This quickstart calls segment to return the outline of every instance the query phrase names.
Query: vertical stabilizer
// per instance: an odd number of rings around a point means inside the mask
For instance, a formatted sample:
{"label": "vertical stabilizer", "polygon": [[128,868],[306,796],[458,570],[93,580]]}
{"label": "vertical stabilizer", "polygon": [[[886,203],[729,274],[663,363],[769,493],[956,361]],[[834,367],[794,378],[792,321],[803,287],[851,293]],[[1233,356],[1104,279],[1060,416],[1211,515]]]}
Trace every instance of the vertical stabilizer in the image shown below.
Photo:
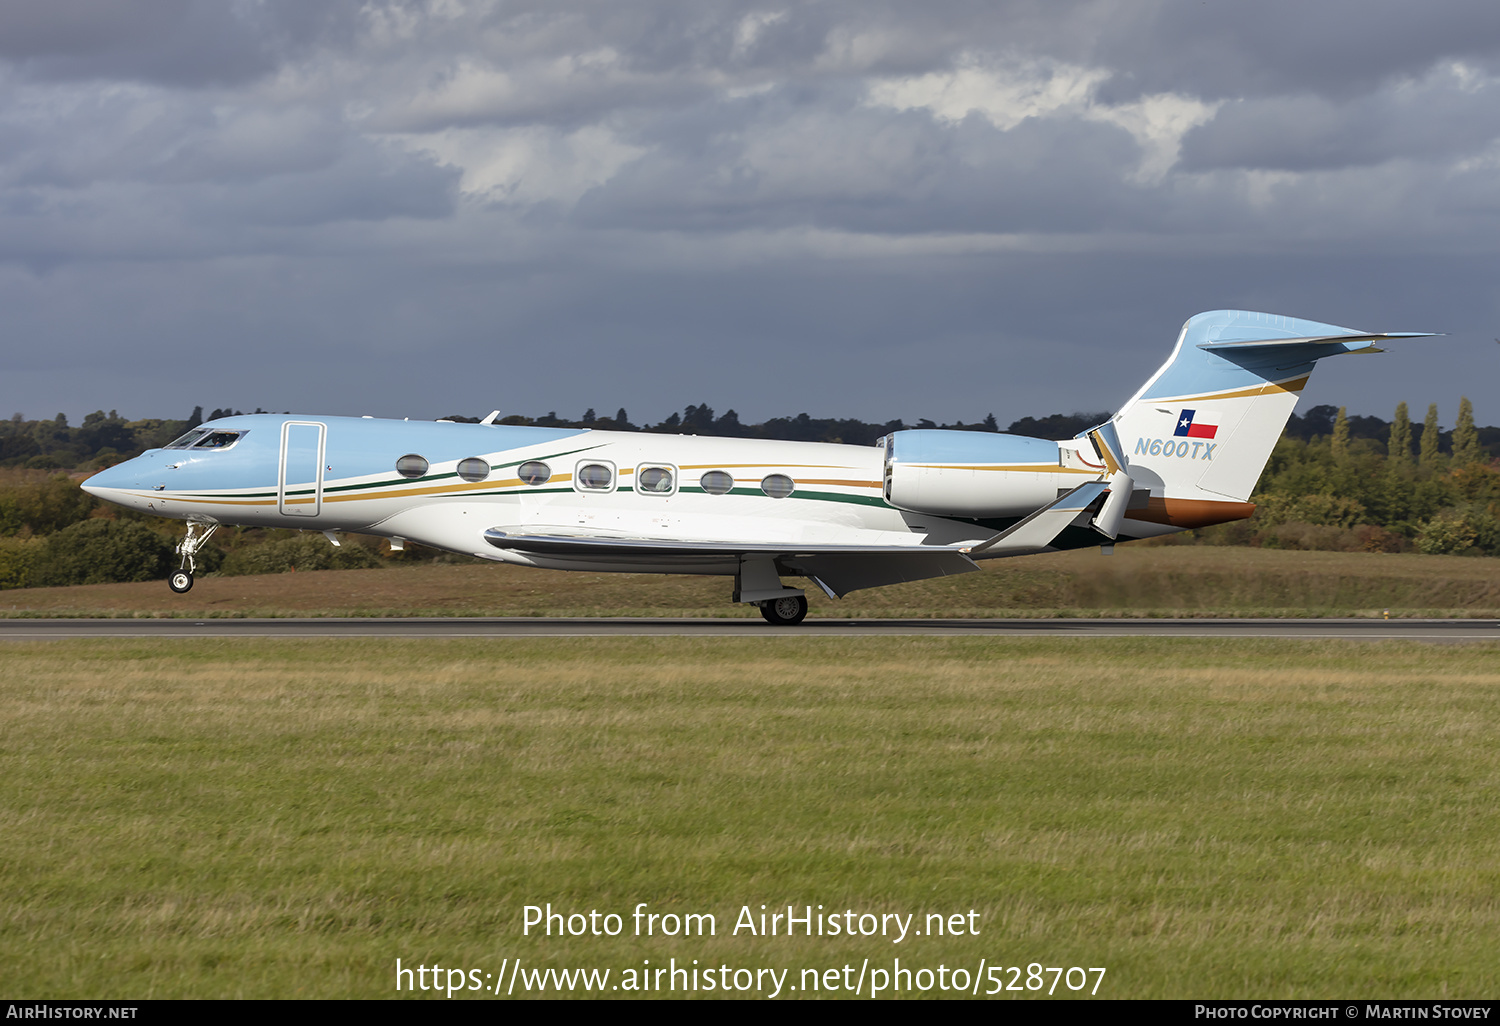
{"label": "vertical stabilizer", "polygon": [[1254,508],[1247,501],[1318,360],[1350,352],[1379,351],[1375,344],[1383,339],[1419,337],[1424,333],[1378,334],[1273,314],[1223,310],[1196,315],[1184,324],[1172,356],[1112,419],[1116,445],[1135,488],[1150,489],[1149,507],[1130,510],[1125,517],[1179,527],[1194,527],[1248,517]]}

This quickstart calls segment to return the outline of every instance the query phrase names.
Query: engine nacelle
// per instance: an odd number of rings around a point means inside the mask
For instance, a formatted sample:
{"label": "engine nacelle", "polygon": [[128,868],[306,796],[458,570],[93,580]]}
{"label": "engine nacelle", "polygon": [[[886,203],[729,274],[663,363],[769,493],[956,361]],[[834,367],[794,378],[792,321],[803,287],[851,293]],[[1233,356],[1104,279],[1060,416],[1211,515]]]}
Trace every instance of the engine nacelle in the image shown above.
{"label": "engine nacelle", "polygon": [[1055,500],[1061,492],[1083,483],[1087,470],[1080,464],[1073,449],[1064,450],[1058,442],[1016,435],[948,430],[914,429],[895,432],[885,439],[885,497],[891,505],[910,512],[971,518],[1022,517]]}

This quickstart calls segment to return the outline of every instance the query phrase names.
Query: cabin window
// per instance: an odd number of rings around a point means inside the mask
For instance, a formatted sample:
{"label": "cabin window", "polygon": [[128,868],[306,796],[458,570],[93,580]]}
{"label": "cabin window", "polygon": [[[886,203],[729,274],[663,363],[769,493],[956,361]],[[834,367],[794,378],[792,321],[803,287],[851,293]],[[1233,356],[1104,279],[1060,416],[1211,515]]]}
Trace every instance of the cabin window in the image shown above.
{"label": "cabin window", "polygon": [[731,491],[734,485],[734,479],[729,473],[718,470],[711,470],[702,475],[699,484],[706,493],[718,495],[726,494]]}
{"label": "cabin window", "polygon": [[428,461],[422,456],[414,454],[408,454],[399,458],[396,462],[396,471],[403,477],[410,479],[422,478],[427,472],[429,465]]}
{"label": "cabin window", "polygon": [[475,483],[485,480],[489,475],[491,469],[487,460],[476,458],[466,458],[457,464],[457,475],[466,482]]}
{"label": "cabin window", "polygon": [[667,495],[675,492],[675,479],[674,468],[656,465],[649,465],[638,468],[636,476],[636,487],[639,492],[658,495]]}
{"label": "cabin window", "polygon": [[765,477],[761,483],[762,491],[768,496],[775,498],[783,498],[792,494],[795,487],[794,481],[788,476],[781,474],[772,474]]}
{"label": "cabin window", "polygon": [[551,469],[546,463],[538,461],[529,461],[520,465],[517,469],[517,477],[526,484],[534,486],[546,483],[551,477]]}
{"label": "cabin window", "polygon": [[614,469],[612,465],[601,463],[591,462],[578,465],[575,481],[577,489],[587,491],[611,491],[614,484]]}

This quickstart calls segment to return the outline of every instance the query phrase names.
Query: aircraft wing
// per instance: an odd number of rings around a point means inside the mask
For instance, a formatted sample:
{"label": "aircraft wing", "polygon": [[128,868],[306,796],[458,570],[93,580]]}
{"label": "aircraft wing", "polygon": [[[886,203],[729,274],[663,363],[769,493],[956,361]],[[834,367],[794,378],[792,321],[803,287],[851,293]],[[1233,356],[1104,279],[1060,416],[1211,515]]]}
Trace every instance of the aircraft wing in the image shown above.
{"label": "aircraft wing", "polygon": [[815,543],[759,543],[667,539],[520,533],[491,529],[485,532],[485,539],[494,547],[546,554],[588,554],[592,555],[757,556],[785,557],[832,554],[849,555],[884,555],[893,553],[958,553],[959,547],[935,546],[865,546]]}
{"label": "aircraft wing", "polygon": [[[1075,488],[986,541],[970,546],[880,546],[782,542],[747,542],[531,533],[492,528],[484,532],[485,541],[498,548],[560,559],[638,567],[643,572],[692,572],[723,573],[725,564],[738,565],[754,559],[771,560],[781,573],[793,573],[812,578],[826,592],[840,597],[854,590],[976,571],[980,569],[970,555],[1004,556],[1044,551],[1064,528],[1091,513],[1110,493],[1110,483],[1093,480]],[[1129,481],[1122,473],[1117,488],[1123,496],[1130,495]]]}
{"label": "aircraft wing", "polygon": [[569,557],[648,566],[670,561],[691,574],[691,563],[709,564],[760,558],[773,560],[787,572],[812,578],[826,591],[841,597],[853,590],[975,571],[980,568],[956,546],[864,546],[858,545],[706,541],[516,533],[499,529],[485,531],[486,541],[494,547],[539,555]]}

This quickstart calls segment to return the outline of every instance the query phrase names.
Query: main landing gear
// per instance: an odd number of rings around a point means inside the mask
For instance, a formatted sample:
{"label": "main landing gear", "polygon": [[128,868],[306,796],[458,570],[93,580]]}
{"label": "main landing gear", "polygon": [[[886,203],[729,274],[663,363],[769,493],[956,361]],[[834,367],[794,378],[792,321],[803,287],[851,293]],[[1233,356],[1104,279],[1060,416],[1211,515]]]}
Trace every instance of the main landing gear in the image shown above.
{"label": "main landing gear", "polygon": [[219,526],[217,522],[204,523],[197,521],[187,521],[187,534],[182,543],[175,550],[182,558],[181,567],[171,574],[168,580],[169,587],[174,593],[187,593],[193,586],[196,567],[195,554]]}
{"label": "main landing gear", "polygon": [[771,599],[758,603],[761,614],[766,621],[775,625],[789,626],[798,624],[806,617],[808,610],[808,602],[802,594]]}
{"label": "main landing gear", "polygon": [[796,625],[802,622],[808,612],[808,602],[801,591],[784,587],[780,581],[779,570],[773,559],[768,556],[752,556],[740,558],[732,600],[737,603],[753,604],[758,607],[763,618],[770,624],[782,626]]}

